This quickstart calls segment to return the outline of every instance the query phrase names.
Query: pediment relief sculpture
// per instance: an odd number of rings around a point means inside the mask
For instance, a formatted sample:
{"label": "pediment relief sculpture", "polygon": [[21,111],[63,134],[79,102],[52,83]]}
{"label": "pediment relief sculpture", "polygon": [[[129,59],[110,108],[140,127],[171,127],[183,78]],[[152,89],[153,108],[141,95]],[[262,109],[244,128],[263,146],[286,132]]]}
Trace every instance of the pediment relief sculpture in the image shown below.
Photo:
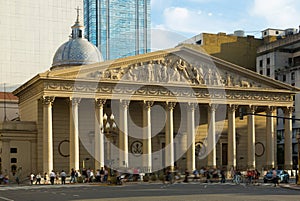
{"label": "pediment relief sculpture", "polygon": [[143,62],[134,63],[127,66],[114,68],[109,68],[105,70],[95,72],[88,74],[89,78],[101,80],[124,81],[148,83],[184,83],[192,85],[221,86],[230,87],[240,87],[244,88],[257,87],[263,87],[258,85],[253,81],[234,73],[216,67],[212,64],[201,62],[203,63],[189,62],[178,56],[171,55],[160,59]]}

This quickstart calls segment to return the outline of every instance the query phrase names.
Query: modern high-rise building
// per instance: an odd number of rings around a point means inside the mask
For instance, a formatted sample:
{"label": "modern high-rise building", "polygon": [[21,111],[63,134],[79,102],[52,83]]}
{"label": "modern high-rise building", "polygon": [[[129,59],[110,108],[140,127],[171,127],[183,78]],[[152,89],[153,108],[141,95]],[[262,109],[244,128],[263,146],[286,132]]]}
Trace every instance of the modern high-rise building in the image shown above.
{"label": "modern high-rise building", "polygon": [[150,4],[150,0],[84,0],[84,21],[86,38],[100,49],[104,59],[108,60],[150,52]]}
{"label": "modern high-rise building", "polygon": [[58,46],[67,39],[66,37],[71,33],[70,24],[74,23],[74,19],[76,19],[76,7],[83,8],[83,0],[35,0],[34,2],[29,0],[17,0],[9,1],[1,0],[0,3],[0,35],[1,39],[0,48],[0,91],[2,91],[5,83],[7,91],[10,91],[26,81],[36,74],[46,70],[51,66],[54,54]]}

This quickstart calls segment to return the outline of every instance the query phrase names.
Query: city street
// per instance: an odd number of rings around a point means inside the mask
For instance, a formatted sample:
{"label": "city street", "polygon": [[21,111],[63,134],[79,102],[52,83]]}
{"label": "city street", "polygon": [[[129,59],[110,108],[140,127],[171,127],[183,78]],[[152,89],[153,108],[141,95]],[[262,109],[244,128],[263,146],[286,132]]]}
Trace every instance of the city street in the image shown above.
{"label": "city street", "polygon": [[159,200],[170,201],[178,201],[191,200],[196,201],[201,200],[212,201],[210,200],[235,201],[245,200],[284,201],[290,201],[299,200],[300,190],[296,190],[280,187],[275,187],[271,184],[249,185],[242,184],[238,185],[230,183],[220,184],[222,183],[216,183],[208,184],[195,182],[191,182],[187,184],[183,183],[170,184],[164,185],[160,183],[151,184],[147,183],[141,183],[127,184],[120,186],[112,186],[97,184],[79,184],[60,186],[62,185],[20,186],[8,186],[0,187],[0,201],[48,201],[52,200],[67,201],[74,201],[78,200],[83,201],[94,201],[98,200],[115,201],[151,201]]}

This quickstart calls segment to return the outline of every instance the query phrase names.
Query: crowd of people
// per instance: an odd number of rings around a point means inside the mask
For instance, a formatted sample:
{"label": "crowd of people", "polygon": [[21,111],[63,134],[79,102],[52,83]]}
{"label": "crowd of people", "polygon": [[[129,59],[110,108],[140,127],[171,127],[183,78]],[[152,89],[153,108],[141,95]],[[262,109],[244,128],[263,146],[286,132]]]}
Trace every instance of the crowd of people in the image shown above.
{"label": "crowd of people", "polygon": [[[203,167],[199,170],[195,170],[192,172],[193,176],[191,179],[193,181],[200,181],[201,178],[205,183],[219,182],[224,183],[230,178],[230,182],[231,181],[238,184],[243,180],[247,183],[256,183],[258,180],[260,176],[260,172],[256,169],[251,170],[249,169],[243,173],[240,172],[242,171],[231,169],[229,172],[230,175],[227,175],[227,170],[223,169],[209,168],[205,168]],[[188,182],[189,180],[188,181],[190,174],[191,173],[186,170],[185,172],[185,176],[183,182]]]}
{"label": "crowd of people", "polygon": [[[104,183],[107,182],[108,176],[108,172],[107,168],[104,168],[98,169],[95,173],[93,169],[87,168],[89,169],[83,168],[82,171],[76,170],[72,168],[69,175],[69,184],[81,182],[83,183],[100,182]],[[35,175],[34,173],[31,173],[29,177],[30,179],[30,183],[31,185],[36,184],[52,184],[50,185],[58,184],[62,184],[62,185],[66,184],[68,176],[68,174],[63,170],[60,172],[55,172],[53,169],[48,176],[48,173],[44,173],[43,176],[39,173]]]}

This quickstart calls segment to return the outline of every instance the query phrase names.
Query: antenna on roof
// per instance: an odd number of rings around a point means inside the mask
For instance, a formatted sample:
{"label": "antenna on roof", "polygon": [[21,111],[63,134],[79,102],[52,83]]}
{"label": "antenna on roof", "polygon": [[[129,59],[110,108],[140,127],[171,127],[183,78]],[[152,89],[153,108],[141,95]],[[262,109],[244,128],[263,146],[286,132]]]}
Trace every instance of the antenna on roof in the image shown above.
{"label": "antenna on roof", "polygon": [[6,108],[6,87],[4,82],[4,121],[8,121],[7,117]]}

